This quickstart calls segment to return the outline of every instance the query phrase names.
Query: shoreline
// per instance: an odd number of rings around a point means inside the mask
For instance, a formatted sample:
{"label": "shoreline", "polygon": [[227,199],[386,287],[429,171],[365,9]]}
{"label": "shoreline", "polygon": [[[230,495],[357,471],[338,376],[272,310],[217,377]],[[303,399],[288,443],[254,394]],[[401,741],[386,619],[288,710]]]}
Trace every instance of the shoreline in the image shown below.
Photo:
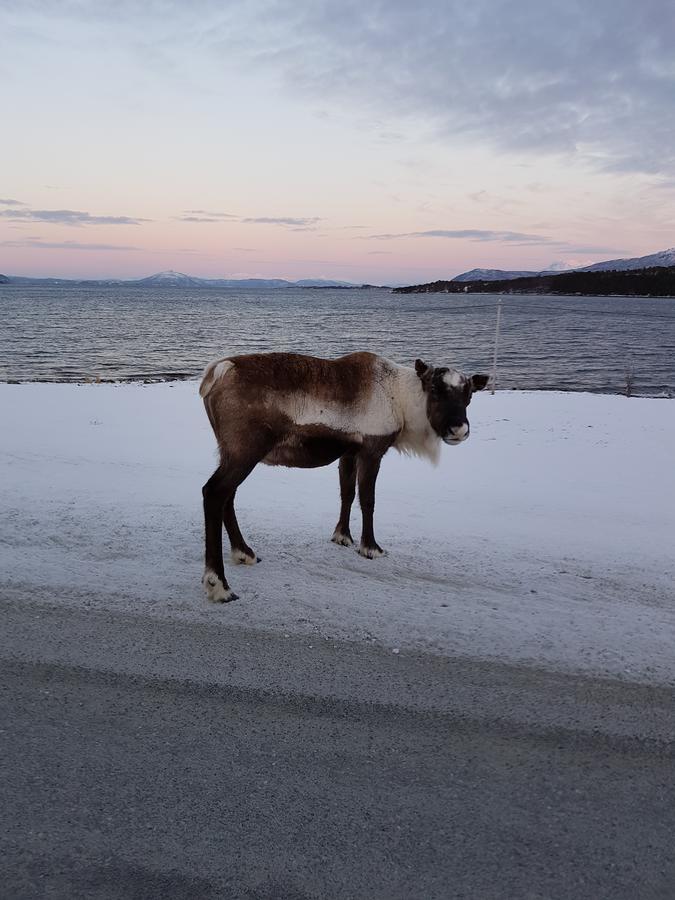
{"label": "shoreline", "polygon": [[449,296],[471,297],[508,296],[550,297],[575,299],[584,298],[610,299],[615,298],[655,300],[675,300],[675,294],[664,295],[621,293],[608,294],[587,292],[577,292],[573,293],[565,292],[519,291],[452,291],[440,290],[436,291],[426,290],[412,290],[396,288],[392,288],[391,293],[406,295],[411,294],[438,294]]}
{"label": "shoreline", "polygon": [[[191,383],[198,384],[201,379],[201,375],[187,374],[183,377],[172,376],[164,378],[156,377],[120,379],[110,378],[91,377],[82,379],[57,379],[53,378],[15,379],[0,379],[0,386],[57,385],[70,385],[76,387],[100,385],[129,385],[144,386],[164,384],[176,384]],[[539,389],[514,387],[496,389],[495,394],[509,394],[518,393],[539,395],[544,394],[587,395],[609,397],[623,397],[630,400],[641,399],[669,400],[675,398],[667,389],[659,393],[632,393],[628,395],[621,391],[610,392],[588,388],[581,390],[568,390],[564,388],[545,388]],[[489,387],[485,393],[491,393]]]}

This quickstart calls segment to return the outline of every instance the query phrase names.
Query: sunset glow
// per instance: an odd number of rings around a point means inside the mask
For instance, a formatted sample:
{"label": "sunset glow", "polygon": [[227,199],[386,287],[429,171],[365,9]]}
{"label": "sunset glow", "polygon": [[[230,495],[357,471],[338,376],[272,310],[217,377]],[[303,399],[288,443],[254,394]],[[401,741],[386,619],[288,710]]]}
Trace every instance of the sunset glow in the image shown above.
{"label": "sunset glow", "polygon": [[414,9],[407,3],[256,3],[179,3],[119,4],[112,12],[105,4],[41,2],[0,7],[3,44],[0,102],[0,272],[13,275],[135,278],[168,268],[206,277],[320,277],[380,283],[422,282],[480,266],[517,269],[564,268],[619,256],[638,256],[674,245],[675,162],[671,105],[675,75],[670,54],[674,15],[666,3],[572,3],[545,18],[535,2],[465,4],[429,1]]}

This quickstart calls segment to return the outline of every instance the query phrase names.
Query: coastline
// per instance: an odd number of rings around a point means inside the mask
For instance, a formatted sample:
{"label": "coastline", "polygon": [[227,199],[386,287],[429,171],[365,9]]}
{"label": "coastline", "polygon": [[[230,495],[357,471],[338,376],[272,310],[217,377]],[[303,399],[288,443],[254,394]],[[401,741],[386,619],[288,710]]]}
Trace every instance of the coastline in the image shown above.
{"label": "coastline", "polygon": [[[18,379],[0,379],[0,386],[57,385],[69,385],[75,387],[80,387],[100,385],[123,385],[138,386],[166,384],[164,385],[191,383],[198,385],[201,376],[191,373],[187,373],[182,377],[172,373],[168,377],[130,378],[126,379],[118,378],[95,377],[80,379],[35,378],[22,380]],[[588,395],[600,397],[622,397],[632,400],[642,399],[659,400],[668,400],[675,399],[668,390],[657,393],[645,393],[626,395],[625,391],[606,392],[600,389],[568,390],[563,388],[553,389],[543,388],[539,390],[514,386],[507,388],[498,388],[496,394],[520,393],[537,395],[541,394]]]}

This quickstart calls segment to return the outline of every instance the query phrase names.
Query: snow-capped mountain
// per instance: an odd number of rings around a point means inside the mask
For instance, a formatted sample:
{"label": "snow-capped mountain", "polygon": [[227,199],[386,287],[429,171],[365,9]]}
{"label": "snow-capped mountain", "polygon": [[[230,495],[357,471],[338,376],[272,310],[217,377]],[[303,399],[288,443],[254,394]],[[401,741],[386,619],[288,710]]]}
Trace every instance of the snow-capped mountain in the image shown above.
{"label": "snow-capped mountain", "polygon": [[126,280],[116,279],[91,279],[83,280],[52,278],[36,278],[0,275],[0,284],[6,284],[66,286],[72,284],[85,284],[91,286],[118,286],[184,288],[245,288],[258,289],[300,287],[305,288],[353,288],[359,286],[348,282],[325,279],[304,279],[297,281],[291,281],[279,278],[265,279],[266,278],[216,279],[201,278],[170,270],[151,275],[141,279]]}
{"label": "snow-capped mountain", "polygon": [[629,270],[653,267],[675,266],[675,248],[670,248],[656,253],[636,258],[618,259],[606,261],[594,264],[578,269],[578,271],[616,271]]}
{"label": "snow-capped mountain", "polygon": [[292,283],[296,286],[301,287],[354,287],[352,283],[341,281],[336,281],[328,279],[320,279],[302,279]]}
{"label": "snow-capped mountain", "polygon": [[[564,271],[580,271],[584,272],[603,271],[620,271],[633,270],[652,267],[666,267],[675,265],[675,248],[671,248],[641,257],[610,260],[575,269],[568,269]],[[558,274],[558,272],[547,270],[537,272],[529,271],[507,271],[488,269],[473,269],[454,277],[451,281],[494,281],[554,274]]]}
{"label": "snow-capped mountain", "polygon": [[452,281],[488,281],[507,280],[524,277],[533,277],[540,274],[550,274],[549,272],[521,271],[509,271],[477,268],[463,273],[453,278]]}
{"label": "snow-capped mountain", "polygon": [[259,288],[310,287],[349,287],[354,286],[345,282],[322,279],[305,279],[293,282],[283,279],[248,278],[240,279],[214,279],[200,278],[169,270],[152,275],[131,283],[142,286],[173,287],[242,287]]}
{"label": "snow-capped mountain", "polygon": [[183,287],[188,286],[199,287],[205,283],[203,279],[197,278],[178,272],[170,270],[157,273],[134,282],[136,285],[152,286],[179,286]]}

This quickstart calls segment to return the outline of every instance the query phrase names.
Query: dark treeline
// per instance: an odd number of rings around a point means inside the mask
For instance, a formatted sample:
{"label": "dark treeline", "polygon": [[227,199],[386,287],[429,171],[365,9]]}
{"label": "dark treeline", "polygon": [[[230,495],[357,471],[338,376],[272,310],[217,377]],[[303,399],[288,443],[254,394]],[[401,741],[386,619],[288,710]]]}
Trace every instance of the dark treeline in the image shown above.
{"label": "dark treeline", "polygon": [[394,293],[423,293],[428,292],[451,293],[546,294],[616,295],[651,296],[675,296],[675,266],[669,267],[654,267],[635,270],[619,271],[579,272],[572,271],[553,275],[541,275],[518,278],[512,280],[459,282],[455,281],[438,281],[420,285],[395,288]]}

